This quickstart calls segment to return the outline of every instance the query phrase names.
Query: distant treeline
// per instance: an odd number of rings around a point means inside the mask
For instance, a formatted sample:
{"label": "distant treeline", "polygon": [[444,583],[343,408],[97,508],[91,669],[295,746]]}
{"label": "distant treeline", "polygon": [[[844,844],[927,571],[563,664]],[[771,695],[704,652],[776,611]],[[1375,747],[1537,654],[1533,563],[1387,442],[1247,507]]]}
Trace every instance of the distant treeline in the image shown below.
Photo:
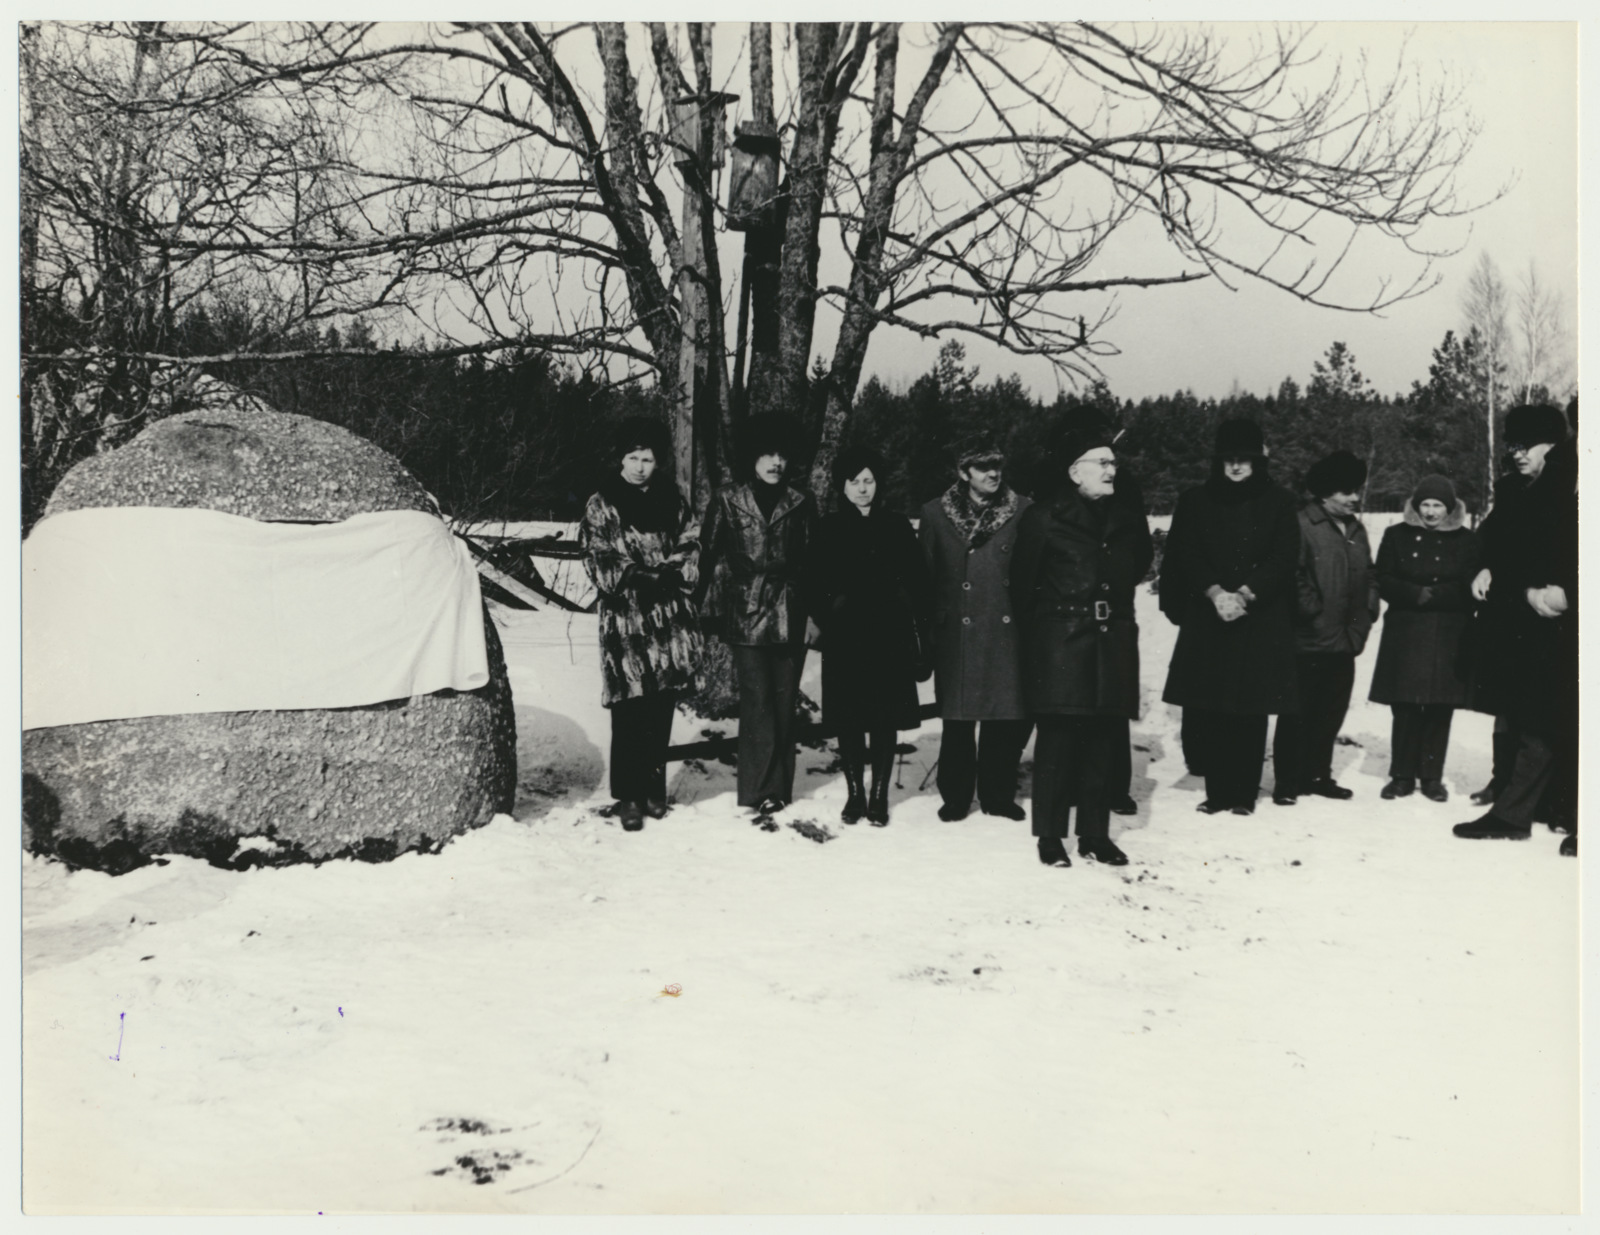
{"label": "distant treeline", "polygon": [[[1369,462],[1368,510],[1399,510],[1419,477],[1433,471],[1450,476],[1471,510],[1483,510],[1489,468],[1483,376],[1472,341],[1449,335],[1435,352],[1429,379],[1399,398],[1375,394],[1343,343],[1334,343],[1303,386],[1286,377],[1275,394],[1200,399],[1187,391],[1137,401],[1118,400],[1104,384],[1043,402],[1028,393],[1015,375],[984,380],[956,341],[945,344],[933,369],[901,389],[870,378],[858,393],[849,436],[881,449],[890,464],[883,500],[908,514],[953,482],[952,444],[980,428],[996,434],[1008,448],[1010,481],[1024,492],[1039,494],[1054,482],[1046,451],[1054,423],[1065,415],[1092,412],[1123,432],[1116,447],[1154,514],[1170,513],[1179,493],[1208,475],[1214,427],[1223,419],[1246,415],[1262,424],[1277,479],[1295,487],[1311,463],[1333,449],[1348,449]],[[466,519],[576,519],[605,466],[613,427],[626,416],[665,414],[657,392],[637,385],[616,386],[540,353],[461,358],[394,346],[369,354],[212,364],[207,372],[284,410],[343,425],[396,455],[452,515]],[[32,525],[60,474],[83,453],[45,459],[31,452],[24,437],[24,527]],[[187,355],[214,355],[237,349],[240,342],[200,312],[184,323],[182,344]],[[383,347],[359,325],[342,337],[334,331],[274,341],[278,351]]]}

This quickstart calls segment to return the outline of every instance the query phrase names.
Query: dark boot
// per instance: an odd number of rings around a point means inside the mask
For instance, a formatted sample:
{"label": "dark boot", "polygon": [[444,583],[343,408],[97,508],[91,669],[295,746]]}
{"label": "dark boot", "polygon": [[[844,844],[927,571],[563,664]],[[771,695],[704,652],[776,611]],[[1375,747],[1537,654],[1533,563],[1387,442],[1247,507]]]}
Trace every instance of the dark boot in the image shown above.
{"label": "dark boot", "polygon": [[1577,857],[1577,836],[1575,832],[1564,837],[1559,848],[1559,854],[1563,856]]}
{"label": "dark boot", "polygon": [[895,758],[894,744],[890,742],[881,744],[875,742],[872,754],[872,782],[868,807],[865,813],[868,820],[873,826],[886,826],[889,821],[889,786]]}
{"label": "dark boot", "polygon": [[1435,802],[1443,802],[1448,801],[1450,795],[1440,779],[1426,779],[1422,781],[1421,790],[1424,796]]}
{"label": "dark boot", "polygon": [[868,807],[865,785],[863,762],[859,755],[852,757],[846,755],[842,757],[844,774],[847,788],[847,800],[841,812],[841,821],[847,824],[856,824],[867,811]]}
{"label": "dark boot", "polygon": [[626,831],[635,832],[642,830],[644,824],[642,804],[636,801],[622,801],[619,806],[618,813],[622,828]]}
{"label": "dark boot", "polygon": [[1379,794],[1382,799],[1389,800],[1410,796],[1416,789],[1415,779],[1408,777],[1395,777],[1386,784]]}

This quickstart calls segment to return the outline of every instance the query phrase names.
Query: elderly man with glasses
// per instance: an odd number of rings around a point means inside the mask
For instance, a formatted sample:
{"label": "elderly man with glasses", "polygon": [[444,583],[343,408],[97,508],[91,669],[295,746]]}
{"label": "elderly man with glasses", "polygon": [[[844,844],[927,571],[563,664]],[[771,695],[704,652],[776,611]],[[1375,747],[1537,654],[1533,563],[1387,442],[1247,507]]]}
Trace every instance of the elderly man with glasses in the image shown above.
{"label": "elderly man with glasses", "polygon": [[1075,806],[1078,853],[1103,864],[1124,865],[1129,860],[1108,834],[1115,743],[1126,740],[1126,722],[1137,716],[1139,703],[1138,630],[1134,615],[1134,590],[1152,562],[1153,550],[1145,513],[1138,503],[1115,489],[1117,463],[1110,436],[1093,421],[1068,420],[1055,433],[1050,457],[1061,483],[1059,494],[1030,508],[1022,517],[1012,578],[1014,605],[1022,627],[1023,675],[1030,711],[1038,727],[1034,764],[1033,827],[1041,862],[1054,867],[1071,865],[1065,846]]}

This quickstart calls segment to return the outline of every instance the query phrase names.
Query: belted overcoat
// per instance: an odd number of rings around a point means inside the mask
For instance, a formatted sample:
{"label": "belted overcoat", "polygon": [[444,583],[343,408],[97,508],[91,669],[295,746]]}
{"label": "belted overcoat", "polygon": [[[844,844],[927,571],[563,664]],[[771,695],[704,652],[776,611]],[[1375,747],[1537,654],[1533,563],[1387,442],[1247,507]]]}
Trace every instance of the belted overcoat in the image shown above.
{"label": "belted overcoat", "polygon": [[1139,710],[1138,628],[1134,615],[1134,592],[1154,557],[1146,516],[1136,499],[1121,494],[1089,502],[1073,487],[1049,502],[1034,503],[1021,518],[1012,577],[1013,605],[1021,626],[1023,683],[1031,715],[1093,715],[1137,718]]}

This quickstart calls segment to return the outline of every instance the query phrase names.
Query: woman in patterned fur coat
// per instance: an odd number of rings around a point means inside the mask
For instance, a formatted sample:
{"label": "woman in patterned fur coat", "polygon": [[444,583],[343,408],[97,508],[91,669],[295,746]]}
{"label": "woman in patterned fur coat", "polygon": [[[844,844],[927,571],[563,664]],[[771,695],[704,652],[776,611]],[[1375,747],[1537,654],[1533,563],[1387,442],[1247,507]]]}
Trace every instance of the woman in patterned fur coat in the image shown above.
{"label": "woman in patterned fur coat", "polygon": [[645,813],[656,819],[666,814],[666,754],[674,711],[679,699],[698,690],[703,641],[690,595],[698,581],[699,526],[686,499],[659,467],[671,455],[667,428],[657,421],[637,417],[622,424],[613,455],[619,471],[607,476],[588,502],[580,530],[585,567],[598,592],[598,626],[603,678],[603,704],[612,711],[610,786],[624,830],[640,831]]}

